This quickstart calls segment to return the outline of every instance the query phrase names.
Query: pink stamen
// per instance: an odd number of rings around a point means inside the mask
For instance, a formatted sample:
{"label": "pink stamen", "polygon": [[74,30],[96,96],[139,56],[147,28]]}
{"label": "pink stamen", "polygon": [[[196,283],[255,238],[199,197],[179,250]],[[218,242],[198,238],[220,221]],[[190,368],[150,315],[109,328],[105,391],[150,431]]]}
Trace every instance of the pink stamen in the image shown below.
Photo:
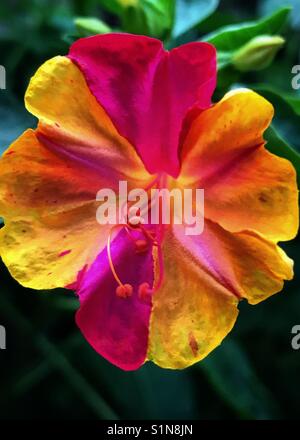
{"label": "pink stamen", "polygon": [[112,235],[115,230],[116,229],[120,227],[120,225],[115,225],[110,231],[107,242],[107,252],[110,268],[115,279],[119,285],[119,287],[125,288],[124,287],[124,285],[117,274],[112,260],[111,251],[111,239]]}
{"label": "pink stamen", "polygon": [[[131,241],[135,244],[136,252],[139,253],[143,253],[147,251],[150,245],[158,247],[158,257],[159,277],[152,289],[151,289],[148,282],[141,283],[138,290],[138,295],[141,301],[151,304],[153,294],[161,287],[164,277],[164,268],[162,246],[165,230],[165,226],[160,221],[158,225],[155,225],[155,232],[147,229],[147,227],[140,222],[142,221],[132,224],[128,218],[125,225],[121,224],[115,225],[110,231],[107,242],[107,251],[108,259],[111,271],[118,285],[116,289],[116,295],[121,298],[127,298],[131,296],[133,291],[133,288],[131,284],[122,282],[118,275],[112,260],[111,251],[111,242],[114,231],[119,228],[124,228]],[[159,175],[144,189],[148,190],[158,183],[158,188],[160,189],[166,186],[167,178],[165,175]],[[133,231],[139,231],[144,235],[145,239],[136,239],[133,235]],[[152,200],[147,202],[147,212],[155,201]],[[124,207],[126,204],[122,206],[122,217],[124,214]],[[139,214],[142,218],[142,211],[140,210]]]}

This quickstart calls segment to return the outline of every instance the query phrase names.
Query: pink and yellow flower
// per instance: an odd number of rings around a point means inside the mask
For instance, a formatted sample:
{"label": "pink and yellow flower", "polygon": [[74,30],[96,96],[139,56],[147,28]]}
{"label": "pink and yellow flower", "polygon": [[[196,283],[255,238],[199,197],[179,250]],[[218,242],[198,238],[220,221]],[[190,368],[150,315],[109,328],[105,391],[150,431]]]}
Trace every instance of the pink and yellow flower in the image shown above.
{"label": "pink and yellow flower", "polygon": [[[283,281],[293,278],[292,262],[276,243],[294,238],[298,228],[297,193],[295,171],[289,162],[270,153],[265,149],[263,135],[273,116],[272,105],[256,93],[244,89],[231,92],[215,105],[210,104],[216,81],[216,50],[207,43],[190,43],[167,52],[158,40],[140,36],[112,34],[78,40],[72,47],[68,56],[58,56],[45,63],[31,80],[25,99],[27,109],[39,119],[38,128],[27,131],[7,149],[0,163],[0,214],[6,222],[0,233],[0,250],[2,258],[11,273],[22,285],[35,289],[73,288],[81,299],[76,321],[82,332],[94,349],[111,362],[126,370],[136,369],[149,359],[165,368],[184,368],[202,359],[217,346],[233,327],[238,314],[237,303],[244,297],[253,305],[282,289]],[[119,180],[126,180],[130,188],[151,188],[153,182],[160,187],[205,188],[205,231],[200,236],[186,236],[181,224],[147,229],[139,226],[129,232],[127,227],[120,227],[114,237],[110,225],[100,226],[96,220],[96,194],[101,187],[117,190]]]}

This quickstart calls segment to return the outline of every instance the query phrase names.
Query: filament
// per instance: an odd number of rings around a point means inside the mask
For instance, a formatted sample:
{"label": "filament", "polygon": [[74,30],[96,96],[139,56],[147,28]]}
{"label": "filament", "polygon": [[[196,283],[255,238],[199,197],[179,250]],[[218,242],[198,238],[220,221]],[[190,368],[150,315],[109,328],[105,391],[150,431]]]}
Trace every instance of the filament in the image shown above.
{"label": "filament", "polygon": [[107,242],[107,252],[109,264],[111,271],[115,279],[119,285],[123,287],[124,285],[117,274],[112,260],[111,251],[111,238],[114,231],[117,227],[120,227],[120,225],[115,225],[110,231]]}
{"label": "filament", "polygon": [[[161,243],[162,243],[165,230],[165,226],[160,223],[155,226],[155,231],[148,230],[141,222],[136,225],[130,223],[127,215],[127,220],[126,224],[118,224],[112,227],[109,233],[107,241],[107,253],[110,269],[115,279],[119,286],[116,290],[117,296],[127,297],[132,294],[132,286],[126,283],[124,284],[118,275],[112,259],[111,248],[112,237],[115,230],[119,228],[123,229],[124,228],[131,241],[137,245],[139,240],[133,236],[133,231],[138,231],[144,235],[145,239],[145,250],[147,250],[147,243],[158,248],[157,249],[159,274],[157,281],[155,280],[152,290],[149,285],[149,292],[151,295],[157,291],[161,287],[164,276],[164,269],[162,248]],[[156,185],[160,189],[166,185],[166,177],[163,175],[158,175],[144,190],[148,190]],[[141,207],[139,215],[140,218],[153,207],[151,206],[156,202],[151,199]],[[121,211],[122,219],[124,216],[124,211],[127,201],[121,206]],[[144,286],[149,283],[143,283],[139,286]],[[121,291],[117,292],[121,287]]]}

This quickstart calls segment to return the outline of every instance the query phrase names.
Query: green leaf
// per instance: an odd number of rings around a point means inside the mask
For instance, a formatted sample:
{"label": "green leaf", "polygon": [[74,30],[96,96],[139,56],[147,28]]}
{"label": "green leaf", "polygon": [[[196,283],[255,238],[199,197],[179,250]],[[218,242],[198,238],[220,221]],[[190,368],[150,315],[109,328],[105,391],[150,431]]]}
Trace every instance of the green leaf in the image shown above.
{"label": "green leaf", "polygon": [[260,419],[272,419],[276,417],[277,409],[273,402],[272,396],[269,391],[259,379],[256,374],[246,355],[236,342],[231,339],[226,341],[216,350],[212,354],[199,364],[199,368],[203,371],[218,393],[228,405],[234,409],[241,418]]}
{"label": "green leaf", "polygon": [[[279,33],[286,21],[290,12],[290,7],[286,7],[280,9],[270,16],[263,18],[263,19],[251,22],[240,23],[223,27],[214,32],[203,37],[202,40],[211,43],[216,47],[218,56],[218,69],[220,72],[220,76],[222,76],[221,69],[230,66],[235,55],[242,47],[247,45],[252,40],[263,35],[267,35],[271,36]],[[224,58],[226,61],[224,64]]]}
{"label": "green leaf", "polygon": [[144,34],[163,39],[168,37],[172,29],[174,17],[174,4],[173,0],[139,0],[136,7],[130,7],[126,9],[123,15],[123,27],[125,31],[138,34]]}
{"label": "green leaf", "polygon": [[93,386],[69,360],[65,353],[58,348],[43,334],[36,331],[30,319],[19,311],[19,309],[6,299],[9,295],[5,291],[4,296],[1,300],[1,308],[8,318],[14,319],[18,320],[19,326],[22,330],[22,332],[36,347],[42,356],[48,361],[52,368],[60,372],[63,376],[65,381],[69,382],[71,386],[93,411],[99,419],[118,420],[118,417],[116,413],[99,393],[95,390]]}
{"label": "green leaf", "polygon": [[99,34],[103,34],[111,32],[111,28],[104,22],[103,21],[93,17],[87,18],[89,17],[79,17],[74,20],[74,22],[78,35],[81,37],[85,37]]}
{"label": "green leaf", "polygon": [[293,109],[296,114],[300,116],[300,97],[289,96],[288,94],[284,95],[281,95],[288,103]]}
{"label": "green leaf", "polygon": [[293,12],[291,15],[291,22],[292,26],[296,29],[300,29],[300,0],[260,0],[258,3],[258,11],[261,15],[265,15],[270,13],[280,7],[287,5],[291,6],[293,8]]}
{"label": "green leaf", "polygon": [[287,20],[289,14],[291,9],[290,7],[285,7],[278,10],[271,15],[260,20],[232,25],[226,26],[214,32],[203,37],[203,41],[209,42],[215,46],[218,51],[229,52],[233,52],[241,47],[257,36],[265,34],[270,35],[278,34]]}
{"label": "green leaf", "polygon": [[218,61],[218,70],[220,70],[230,65],[232,56],[230,52],[222,51],[218,51],[217,55]]}
{"label": "green leaf", "polygon": [[209,16],[217,9],[220,0],[177,0],[176,4],[175,23],[172,34],[173,38],[177,38],[177,37],[191,29],[200,23]]}
{"label": "green leaf", "polygon": [[288,159],[292,163],[296,170],[297,176],[298,186],[300,186],[300,156],[297,151],[294,150],[287,142],[287,141],[282,138],[273,125],[271,125],[264,134],[264,137],[267,141],[266,147],[270,152],[275,154],[278,156]]}
{"label": "green leaf", "polygon": [[[108,11],[118,15],[122,15],[124,8],[125,3],[126,5],[126,0],[125,1],[119,0],[100,0],[99,3]],[[133,4],[137,3],[133,0],[132,2],[128,1],[128,4],[132,3]]]}
{"label": "green leaf", "polygon": [[288,93],[279,89],[279,88],[275,87],[272,85],[260,83],[251,86],[249,87],[256,90],[260,93],[267,95],[271,98],[273,94],[273,99],[275,100],[276,98],[282,100],[291,107],[295,114],[300,116],[300,95],[297,96],[295,93]]}
{"label": "green leaf", "polygon": [[108,10],[116,14],[120,17],[122,30],[129,33],[147,35],[154,37],[163,39],[168,38],[173,26],[174,18],[174,0],[115,0],[111,2],[106,0],[101,0],[101,4]]}

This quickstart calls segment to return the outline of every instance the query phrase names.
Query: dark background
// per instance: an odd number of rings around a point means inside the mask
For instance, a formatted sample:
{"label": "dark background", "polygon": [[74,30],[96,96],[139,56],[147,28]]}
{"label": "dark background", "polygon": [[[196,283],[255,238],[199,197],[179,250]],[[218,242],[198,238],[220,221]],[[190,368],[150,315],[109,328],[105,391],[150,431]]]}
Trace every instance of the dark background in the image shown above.
{"label": "dark background", "polygon": [[[287,283],[283,291],[257,306],[251,306],[244,302],[240,304],[240,315],[234,329],[222,345],[201,363],[182,371],[163,370],[149,363],[136,372],[126,373],[116,368],[97,355],[82,337],[74,322],[74,314],[77,307],[77,300],[65,291],[49,292],[35,292],[21,287],[10,276],[2,263],[0,273],[0,324],[7,328],[7,350],[0,350],[0,419],[245,419],[298,419],[300,415],[300,352],[291,348],[291,328],[300,323],[299,239],[283,246],[295,261],[296,279]],[[105,12],[97,0],[22,0],[0,2],[0,63],[7,69],[7,90],[0,92],[0,146],[2,150],[27,127],[35,123],[24,109],[23,98],[29,79],[44,61],[58,54],[66,54],[70,43],[77,34],[72,20],[77,16],[98,16],[111,25],[119,26],[118,20],[113,14]],[[264,82],[292,94],[291,85],[291,66],[300,63],[299,41],[300,5],[296,0],[289,2],[295,6],[291,21],[284,31],[287,42],[271,66],[260,72],[250,72],[233,79],[248,84]],[[192,32],[190,39],[197,39],[223,25],[257,19],[261,15],[274,10],[286,2],[274,1],[240,1],[223,1],[215,12]],[[287,136],[299,143],[300,123],[290,129],[287,123]],[[227,85],[216,93],[225,93]]]}

